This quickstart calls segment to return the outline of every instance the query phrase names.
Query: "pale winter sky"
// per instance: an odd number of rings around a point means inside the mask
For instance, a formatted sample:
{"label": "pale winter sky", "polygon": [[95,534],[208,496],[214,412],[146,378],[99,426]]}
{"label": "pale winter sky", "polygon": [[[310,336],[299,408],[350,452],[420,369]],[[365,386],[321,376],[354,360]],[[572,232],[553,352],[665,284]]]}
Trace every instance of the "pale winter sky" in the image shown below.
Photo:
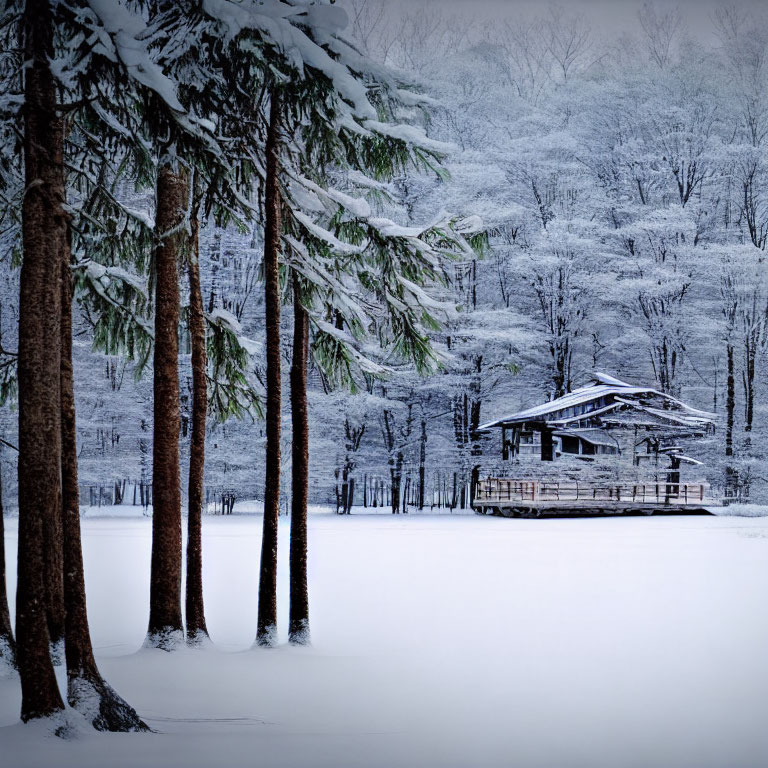
{"label": "pale winter sky", "polygon": [[[543,0],[387,0],[391,17],[396,17],[399,9],[412,9],[417,5],[432,6],[451,12],[466,13],[473,21],[484,21],[496,18],[513,19],[517,13],[528,16],[544,13],[549,5],[555,5],[570,13],[581,12],[590,17],[596,28],[621,32],[629,30],[637,24],[637,14],[647,0],[570,0],[548,3]],[[711,39],[714,34],[712,19],[715,7],[725,5],[737,5],[745,9],[768,10],[768,2],[763,0],[667,0],[655,0],[654,4],[660,12],[673,7],[679,7],[686,28],[690,34],[703,40]],[[341,0],[341,5],[346,5],[345,0]]]}

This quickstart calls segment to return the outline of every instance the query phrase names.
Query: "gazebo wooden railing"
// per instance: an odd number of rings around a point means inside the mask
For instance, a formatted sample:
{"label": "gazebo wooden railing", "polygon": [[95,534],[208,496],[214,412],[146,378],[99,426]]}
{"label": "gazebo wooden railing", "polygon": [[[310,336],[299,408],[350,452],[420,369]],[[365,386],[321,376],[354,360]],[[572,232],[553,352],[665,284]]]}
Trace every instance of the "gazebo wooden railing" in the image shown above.
{"label": "gazebo wooden railing", "polygon": [[672,505],[700,505],[705,502],[708,483],[669,483],[665,482],[600,484],[591,483],[523,480],[500,478],[487,478],[479,481],[476,487],[475,504],[490,505],[497,502],[603,502]]}

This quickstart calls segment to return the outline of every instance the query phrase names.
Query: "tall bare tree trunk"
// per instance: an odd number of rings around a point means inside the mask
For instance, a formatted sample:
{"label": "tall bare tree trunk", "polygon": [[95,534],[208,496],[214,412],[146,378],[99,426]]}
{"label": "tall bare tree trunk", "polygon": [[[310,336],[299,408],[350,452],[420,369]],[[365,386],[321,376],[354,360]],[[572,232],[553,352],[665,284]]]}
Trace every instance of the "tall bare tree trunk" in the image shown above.
{"label": "tall bare tree trunk", "polygon": [[200,645],[209,637],[205,619],[202,577],[202,520],[207,402],[207,387],[206,370],[207,362],[205,321],[200,277],[199,256],[199,223],[195,214],[192,223],[192,241],[188,264],[188,273],[190,292],[190,306],[189,325],[190,329],[193,389],[192,396],[192,426],[189,465],[188,500],[188,516],[186,588],[186,623],[187,641],[189,645]]}
{"label": "tall bare tree trunk", "polygon": [[421,430],[419,456],[419,476],[418,499],[418,507],[420,511],[424,508],[425,500],[425,474],[426,454],[427,432],[426,427],[427,423],[425,419],[421,419]]}
{"label": "tall bare tree trunk", "polygon": [[18,467],[19,535],[16,631],[17,635],[17,661],[22,687],[21,717],[23,721],[50,716],[64,709],[50,656],[47,608],[49,603],[46,583],[47,544],[60,547],[60,542],[49,542],[45,531],[56,530],[52,522],[60,512],[61,435],[59,404],[61,268],[68,246],[68,216],[65,210],[65,178],[63,160],[63,122],[56,110],[56,87],[48,62],[54,57],[52,12],[47,0],[27,0],[23,18],[25,61],[30,62],[25,71],[24,145],[25,189],[22,205],[23,259],[20,280],[18,374],[19,410],[19,456]]}
{"label": "tall bare tree trunk", "polygon": [[754,414],[756,361],[759,342],[759,335],[757,330],[751,330],[747,336],[745,343],[745,359],[743,375],[743,381],[745,400],[745,415],[744,432],[752,432]]}
{"label": "tall bare tree trunk", "polygon": [[265,210],[265,241],[263,266],[265,286],[266,381],[266,458],[263,530],[261,554],[256,645],[272,647],[277,641],[277,603],[276,596],[278,528],[280,481],[281,390],[279,257],[281,248],[281,198],[279,184],[280,119],[281,111],[280,97],[274,88],[271,94],[269,123],[266,141],[266,176],[264,200]]}
{"label": "tall bare tree trunk", "polygon": [[[727,358],[726,410],[725,456],[730,459],[734,454],[733,441],[735,401],[735,373],[734,348],[729,339],[726,346]],[[737,495],[739,483],[739,472],[729,463],[725,468],[725,497],[733,497]]]}
{"label": "tall bare tree trunk", "polygon": [[88,623],[80,529],[76,420],[72,356],[72,290],[68,258],[62,265],[61,346],[61,369],[60,378],[62,461],[61,467],[64,586],[64,597],[66,609],[65,640],[69,704],[83,714],[98,731],[144,731],[149,730],[132,707],[125,702],[102,678],[94,658]]}
{"label": "tall bare tree trunk", "polygon": [[307,567],[307,524],[309,444],[307,392],[307,375],[309,328],[309,315],[301,303],[301,289],[299,277],[294,272],[293,278],[294,310],[293,355],[290,374],[291,392],[292,440],[292,497],[290,543],[290,594],[289,643],[308,646],[310,638]]}
{"label": "tall bare tree trunk", "polygon": [[733,436],[734,422],[735,400],[735,378],[734,349],[730,341],[727,345],[727,382],[726,405],[726,416],[725,455],[729,457],[733,455]]}
{"label": "tall bare tree trunk", "polygon": [[400,514],[401,484],[402,478],[403,456],[402,451],[397,450],[395,457],[390,458],[391,494],[391,508],[393,514]]}
{"label": "tall bare tree trunk", "polygon": [[175,173],[167,163],[159,169],[157,184],[157,231],[160,239],[155,249],[155,335],[154,352],[153,511],[149,625],[146,646],[171,651],[184,641],[181,606],[182,536],[179,446],[180,412],[178,365],[179,281],[180,252],[188,236],[183,225],[188,202],[189,176],[184,168]]}
{"label": "tall bare tree trunk", "polygon": [[[0,461],[0,666],[4,665],[16,668],[16,648],[11,623],[7,595],[6,569],[4,535],[4,514],[2,484],[2,465]],[[0,444],[0,460],[2,453],[2,448]]]}

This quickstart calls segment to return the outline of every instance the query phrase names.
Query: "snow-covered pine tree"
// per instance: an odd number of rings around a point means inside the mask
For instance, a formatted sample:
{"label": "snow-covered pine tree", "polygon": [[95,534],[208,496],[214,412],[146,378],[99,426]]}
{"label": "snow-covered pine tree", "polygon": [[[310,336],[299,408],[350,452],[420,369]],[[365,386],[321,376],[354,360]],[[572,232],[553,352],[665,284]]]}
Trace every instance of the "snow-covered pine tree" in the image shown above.
{"label": "snow-covered pine tree", "polygon": [[[139,180],[150,178],[157,157],[162,170],[158,175],[158,225],[167,203],[178,208],[178,200],[166,194],[166,186],[172,191],[179,176],[178,164],[192,164],[207,184],[207,211],[214,207],[217,219],[223,222],[250,212],[251,204],[228,184],[230,168],[211,132],[214,118],[225,122],[235,111],[241,118],[247,110],[232,110],[232,92],[219,89],[222,67],[229,63],[226,39],[210,29],[221,22],[193,4],[150,3],[154,26],[147,28],[140,14],[117,2],[67,7],[68,21],[83,28],[82,47],[69,52],[62,71],[82,86],[83,76],[96,93],[84,102],[81,136],[86,145],[106,133],[115,139],[105,182],[112,185],[128,169]],[[163,638],[179,638],[181,618],[178,586],[181,564],[178,515],[179,485],[174,437],[179,431],[161,421],[178,413],[178,387],[171,381],[177,355],[165,346],[175,340],[175,333],[154,334],[142,314],[149,304],[136,280],[124,273],[106,247],[110,232],[97,231],[98,248],[91,248],[81,271],[82,283],[95,290],[87,300],[97,306],[96,340],[109,350],[140,354],[140,370],[151,349],[168,351],[166,364],[154,366],[161,396],[155,397],[155,455],[159,478],[155,498],[155,550],[152,585],[151,616],[148,643],[171,647]],[[212,330],[209,351],[212,363],[213,406],[222,417],[259,405],[245,370],[249,356],[232,324],[219,317],[207,319]],[[81,209],[87,232],[101,229],[93,208],[116,208],[118,216],[107,216],[107,222],[126,220],[116,253],[124,253],[127,230],[137,223],[139,239],[149,222],[139,212],[120,205],[105,183],[104,176],[78,175],[89,205]],[[117,63],[112,72],[84,66],[85,58],[101,55]],[[167,332],[178,314],[178,303],[172,295],[155,316],[156,322],[164,316],[167,303],[171,316],[163,326]],[[170,238],[181,246],[190,224],[186,213]],[[155,286],[158,297],[178,290],[160,285],[159,275],[171,276],[171,270],[158,270],[155,258]],[[198,48],[205,39],[207,46],[202,66],[198,66]],[[238,176],[248,178],[247,164],[241,160],[236,169]],[[188,112],[177,99],[176,82],[185,97]],[[165,381],[170,385],[168,403],[161,395]],[[143,58],[140,67],[130,58],[138,50]],[[107,252],[106,266],[95,254]],[[163,255],[167,249],[162,242],[155,253]],[[242,127],[242,120],[230,119],[230,125]],[[92,50],[84,41],[99,40]],[[241,130],[236,139],[247,145]],[[178,214],[176,210],[167,212],[169,220]],[[162,172],[163,167],[174,169],[172,174]],[[218,95],[219,101],[212,106],[211,99]],[[269,17],[261,19],[269,29]],[[149,56],[151,46],[157,63]],[[105,92],[114,102],[102,98]]]}
{"label": "snow-covered pine tree", "polygon": [[[209,113],[219,126],[219,135],[230,137],[241,155],[238,171],[240,178],[247,181],[252,171],[248,153],[240,148],[248,146],[261,173],[266,227],[264,267],[265,289],[267,300],[267,354],[271,365],[267,365],[267,468],[261,578],[264,594],[275,595],[276,585],[270,582],[274,570],[269,565],[271,552],[276,554],[280,459],[279,350],[279,316],[280,302],[277,266],[280,225],[280,203],[275,170],[277,161],[280,108],[275,91],[270,91],[270,119],[266,122],[265,139],[261,136],[260,109],[266,86],[279,70],[279,62],[272,61],[273,72],[266,68],[264,51],[275,45],[259,31],[259,23],[235,30],[231,27],[254,17],[269,26],[270,13],[275,14],[280,4],[271,4],[267,9],[251,4],[207,4],[201,8],[165,3],[158,22],[167,35],[163,51],[168,53],[170,70],[184,83],[189,94],[216,93],[221,103]],[[253,213],[255,209],[247,202],[248,190],[239,198],[220,194],[220,180],[225,175],[207,173],[202,183],[209,182],[207,210],[213,209],[218,223]],[[276,612],[276,603],[261,599],[259,608],[258,643],[267,644],[274,642],[274,620],[267,618]],[[193,585],[202,585],[197,570],[201,559],[193,557]],[[203,66],[199,67],[197,46],[207,39]],[[187,594],[191,602],[201,607],[202,593],[197,587],[195,595]],[[194,82],[198,87],[201,69],[207,81],[201,88],[190,87]],[[193,553],[199,544],[191,540],[187,551]],[[198,527],[195,523],[191,533],[196,539]],[[189,26],[197,27],[195,33],[190,35]],[[262,146],[265,160],[259,159]],[[198,520],[196,509],[192,521]]]}
{"label": "snow-covered pine tree", "polygon": [[[306,9],[298,4],[292,17],[285,13],[287,3],[257,4],[208,4],[201,7],[191,4],[151,3],[152,29],[145,34],[138,18],[131,19],[120,4],[110,3],[83,14],[100,31],[109,34],[111,45],[105,46],[119,61],[122,56],[120,37],[128,31],[135,41],[137,31],[154,43],[161,72],[150,60],[138,72],[129,68],[129,75],[149,89],[150,109],[142,114],[149,115],[150,137],[162,135],[169,154],[161,155],[160,162],[191,163],[203,173],[205,181],[218,190],[229,177],[228,169],[206,161],[194,143],[202,138],[205,142],[214,119],[226,122],[226,115],[236,115],[228,123],[241,129],[235,136],[244,144],[242,126],[249,127],[248,108],[232,108],[238,101],[232,97],[243,93],[243,88],[216,89],[216,78],[233,81],[232,62],[244,62],[254,87],[246,94],[252,99],[260,79],[252,77],[264,62],[261,49],[286,47],[286,34],[302,43],[307,41],[296,29],[307,24]],[[168,551],[152,560],[162,560],[168,567],[153,566],[153,593],[166,594],[167,600],[156,599],[153,603],[167,602],[169,634],[150,627],[149,636],[178,635],[180,620],[174,587],[179,569],[176,513],[162,514],[158,507],[176,510],[175,497],[166,505],[156,495],[154,525],[159,529],[154,539],[158,548],[166,541]],[[241,29],[248,29],[248,55],[244,57],[221,55],[234,53],[230,41]],[[231,217],[233,210],[242,207],[243,199],[235,195],[222,204],[223,195],[218,197],[219,219]],[[207,41],[202,67],[189,67],[189,51],[197,53],[202,40]],[[175,451],[162,452],[164,437],[175,433],[175,429],[161,429],[155,443],[155,454],[175,455]],[[178,488],[177,473],[168,460],[169,482],[159,483],[158,488]],[[188,112],[181,106],[173,87],[164,77],[167,71],[180,86],[178,95],[183,96]],[[168,403],[159,405],[157,396],[154,407],[170,417],[175,409]],[[161,194],[163,177],[161,172],[158,193],[158,223],[165,195]],[[320,57],[326,70],[333,71],[334,63],[325,52]],[[210,99],[218,93],[221,100],[216,110],[211,108]],[[211,144],[212,154],[218,158],[219,144]],[[237,173],[248,175],[241,161]],[[159,335],[155,334],[155,356],[159,345]],[[311,55],[317,59],[319,49],[316,45]],[[274,33],[275,21],[282,29]],[[273,32],[277,43],[268,38]],[[155,364],[156,377],[160,366]],[[226,129],[219,135],[228,136]],[[224,28],[227,34],[218,34]],[[274,60],[269,66],[275,69]]]}
{"label": "snow-covered pine tree", "polygon": [[[397,124],[396,109],[420,103],[417,95],[398,88],[393,78],[351,49],[338,35],[330,46],[366,95],[353,105],[347,104],[336,82],[317,73],[310,79],[298,79],[283,93],[286,146],[281,158],[285,229],[294,305],[294,363],[291,370],[291,405],[293,425],[292,481],[290,641],[301,645],[309,641],[309,623],[306,566],[308,455],[306,358],[308,343],[308,320],[313,326],[315,359],[329,381],[350,384],[362,373],[383,373],[383,368],[362,356],[354,341],[373,332],[392,355],[413,360],[419,370],[430,370],[435,360],[424,328],[437,326],[433,313],[442,308],[422,288],[440,280],[445,256],[472,252],[460,229],[470,232],[478,222],[462,222],[461,228],[447,214],[428,227],[407,229],[374,215],[369,202],[357,196],[361,191],[382,190],[382,183],[411,167],[439,170],[438,160],[449,147],[429,140],[418,128]],[[347,193],[334,185],[335,180],[347,178]],[[328,45],[327,30],[321,39]]]}
{"label": "snow-covered pine tree", "polygon": [[[141,14],[119,3],[107,3],[74,13],[74,19],[102,40],[103,53],[117,61],[117,74],[124,76],[119,89],[116,74],[96,84],[115,98],[116,108],[95,98],[97,108],[85,114],[89,124],[80,137],[118,130],[110,150],[101,160],[102,175],[80,178],[88,205],[80,209],[91,237],[83,276],[85,285],[96,289],[83,299],[96,310],[96,341],[108,351],[139,357],[139,372],[152,352],[155,383],[153,461],[156,473],[153,524],[154,533],[148,644],[171,650],[182,638],[180,591],[181,555],[180,522],[180,470],[178,464],[179,405],[177,332],[179,313],[178,271],[182,261],[192,266],[190,232],[197,224],[190,219],[188,180],[191,172],[217,182],[208,187],[205,200],[216,200],[228,215],[243,202],[236,191],[221,204],[220,190],[227,189],[230,167],[211,131],[212,120],[200,116],[222,114],[221,104],[210,100],[219,90],[211,87],[220,58],[189,68],[189,46],[196,47],[206,36],[199,11],[173,3],[150,3],[151,27],[146,27]],[[258,402],[246,374],[248,355],[237,333],[216,319],[206,319],[212,329],[208,354],[212,362],[213,407],[220,417],[241,413]],[[155,221],[119,202],[107,186],[130,174],[138,186],[157,177]],[[188,582],[188,602],[196,619],[189,635],[197,636],[204,624],[200,575],[199,540],[199,498],[195,494],[189,550],[193,573]],[[123,262],[140,271],[148,268],[153,276],[154,304],[138,279],[122,270]],[[110,226],[104,227],[93,208],[109,211],[105,222],[125,221],[116,248],[109,250]],[[195,397],[193,418],[199,434],[205,434],[205,398]],[[191,488],[202,485],[199,439],[195,439],[192,473],[200,477]],[[142,52],[142,66],[135,68],[129,54],[132,46]],[[145,314],[154,308],[155,330]],[[153,259],[146,259],[148,245],[154,244]],[[209,94],[208,100],[195,98],[194,94]],[[194,337],[205,344],[205,332]],[[185,94],[185,106],[178,99]]]}
{"label": "snow-covered pine tree", "polygon": [[[321,119],[317,130],[329,130],[338,136],[378,137],[378,141],[336,142],[332,152],[362,152],[368,164],[386,161],[387,154],[404,157],[408,143],[414,136],[429,144],[424,136],[377,120],[377,110],[369,103],[363,81],[363,58],[336,34],[347,23],[344,13],[325,4],[310,6],[292,2],[238,3],[223,2],[184,9],[176,5],[176,22],[170,17],[163,18],[163,27],[184,30],[184,36],[169,37],[163,48],[175,62],[188,41],[200,40],[200,25],[189,35],[189,18],[210,30],[208,57],[221,41],[229,42],[227,66],[221,66],[215,52],[213,68],[225,83],[226,108],[218,111],[219,135],[255,138],[252,146],[242,148],[243,155],[254,159],[252,166],[264,188],[264,212],[271,217],[279,215],[280,196],[285,198],[268,172],[268,163],[259,157],[258,147],[278,145],[280,114],[286,110],[307,116],[314,108]],[[279,431],[279,384],[275,375],[279,356],[269,354],[268,379],[275,379],[274,386],[267,386],[267,414],[268,431],[266,505],[262,551],[258,644],[274,643],[277,500],[279,496]],[[279,307],[279,287],[270,264],[276,264],[280,226],[274,227],[278,240],[266,238],[265,269],[269,324],[276,326],[267,336],[267,349],[278,350],[276,330]],[[412,347],[425,360],[428,356],[423,335],[418,333],[405,304],[399,304],[394,341],[401,351]],[[397,269],[381,270],[391,296],[415,293],[393,278]],[[429,165],[429,148],[418,147],[414,152]],[[328,93],[334,97],[333,113],[322,104]],[[244,93],[251,102],[250,108],[241,102]],[[239,131],[226,129],[234,121]],[[348,365],[352,355],[347,351],[344,356]],[[290,91],[296,85],[305,92]],[[272,130],[273,141],[265,141]],[[321,156],[312,159],[327,163]]]}
{"label": "snow-covered pine tree", "polygon": [[[64,625],[69,703],[86,714],[100,730],[146,730],[135,711],[108,686],[99,673],[93,657],[86,612],[79,524],[77,461],[71,351],[71,210],[67,205],[67,176],[71,154],[66,144],[64,111],[74,111],[85,90],[57,55],[63,52],[65,61],[75,55],[72,15],[78,18],[75,6],[53,6],[46,1],[7,5],[4,29],[22,29],[26,58],[36,63],[24,78],[24,96],[17,101],[22,107],[26,185],[41,189],[32,204],[25,194],[22,210],[23,255],[21,304],[27,317],[20,327],[19,381],[29,379],[23,347],[28,358],[44,356],[46,365],[58,359],[56,376],[42,375],[39,360],[32,366],[34,382],[28,396],[35,397],[35,386],[56,387],[30,411],[47,420],[42,433],[22,415],[31,409],[20,402],[20,435],[31,434],[23,441],[25,457],[19,463],[20,488],[33,483],[56,499],[55,507],[47,511],[45,503],[36,503],[36,515],[52,517],[55,523],[41,526],[53,532],[41,537],[40,526],[33,527],[34,544],[27,541],[27,534],[20,535],[20,598],[17,605],[22,633],[36,631],[28,665],[20,664],[23,697],[22,719],[46,716],[61,710],[60,696],[54,680],[52,689],[47,687],[49,659],[39,652],[40,631],[33,621],[40,608],[29,610],[25,597],[40,605],[34,584],[61,584],[61,595],[48,605],[67,617]],[[30,466],[37,448],[58,465],[49,475],[56,487],[46,488],[45,474]],[[45,272],[46,295],[42,295],[39,271]],[[57,411],[54,419],[39,411],[41,407]],[[26,491],[20,494],[24,507],[31,502]],[[12,169],[5,165],[5,188]],[[45,315],[47,327],[33,319]],[[43,565],[47,574],[34,572]],[[115,61],[105,56],[109,68]],[[24,548],[33,547],[28,557]],[[55,435],[44,433],[53,427]]]}
{"label": "snow-covered pine tree", "polygon": [[[323,167],[336,162],[384,176],[388,168],[401,167],[413,159],[429,167],[438,144],[429,141],[419,130],[389,123],[390,108],[398,103],[413,106],[419,99],[398,91],[393,81],[343,40],[339,33],[346,23],[346,14],[328,4],[224,2],[203,4],[196,18],[214,18],[223,32],[213,36],[214,41],[223,37],[232,41],[229,66],[220,70],[230,88],[226,114],[234,115],[244,129],[254,123],[264,143],[253,143],[276,148],[289,172],[282,180],[282,190],[269,174],[269,164],[250,148],[254,170],[263,184],[268,229],[280,230],[268,220],[281,215],[278,206],[285,206],[286,228],[300,254],[309,238],[320,245],[321,260],[303,267],[311,272],[319,267],[334,285],[342,286],[338,276],[352,269],[348,258],[365,250],[360,244],[365,236],[373,242],[389,241],[374,260],[376,275],[360,260],[360,272],[366,271],[365,290],[384,298],[391,297],[389,331],[389,341],[397,353],[412,354],[426,366],[433,357],[418,321],[432,322],[417,274],[422,269],[428,279],[435,279],[440,271],[435,249],[455,241],[448,233],[447,220],[415,232],[397,229],[392,222],[365,213],[363,227],[342,222],[356,242],[343,244],[332,232],[315,224],[289,196],[286,185],[291,183],[304,198],[316,195],[317,183],[297,172],[302,166],[294,161],[289,139],[284,152],[279,153],[280,131],[302,123],[306,126],[301,149],[308,167]],[[267,475],[257,644],[271,645],[274,641],[276,608],[275,593],[277,502],[279,495],[279,356],[268,351],[278,349],[279,286],[274,274],[279,241],[266,236],[265,255],[267,322],[274,328],[267,333],[268,367],[267,417],[268,430]],[[364,361],[341,331],[335,330],[316,346],[341,362],[333,376],[348,377],[351,367]],[[378,110],[369,100],[366,80],[374,84],[378,78],[393,98],[391,105],[382,100]],[[365,325],[348,292],[342,291],[350,322],[361,332]],[[251,110],[238,106],[243,91],[252,99]],[[432,240],[430,247],[413,247],[420,235]],[[338,191],[334,197],[355,205],[355,199]],[[237,88],[231,89],[233,76],[246,72],[251,79],[237,78]],[[331,251],[339,243],[343,258],[338,261]],[[321,336],[326,329],[324,318],[316,324]],[[260,82],[254,74],[267,72]]]}
{"label": "snow-covered pine tree", "polygon": [[[156,245],[153,256],[154,266],[153,429],[153,524],[149,623],[145,645],[171,651],[183,642],[184,634],[181,604],[182,541],[181,522],[181,481],[179,461],[180,410],[178,329],[180,317],[179,271],[190,246],[191,163],[194,168],[195,161],[176,144],[179,138],[175,130],[164,134],[155,127],[152,138],[157,156],[156,210]],[[158,0],[149,4],[150,22],[159,27],[175,5],[167,0]],[[193,537],[198,530],[196,514],[193,518]],[[199,575],[193,572],[193,585],[198,583]],[[179,104],[174,107],[179,111],[187,111]]]}
{"label": "snow-covered pine tree", "polygon": [[[67,611],[66,644],[68,699],[70,705],[84,713],[98,730],[123,731],[148,730],[137,714],[103,679],[95,662],[88,625],[80,533],[76,420],[72,360],[72,316],[71,255],[69,250],[62,261],[61,338],[61,368],[60,391],[62,462],[62,487],[64,546],[65,599]],[[91,65],[87,70],[71,65],[83,52],[70,44],[72,40],[83,40],[83,27],[92,29],[100,20],[85,7],[70,6],[59,10],[58,29],[65,30],[63,50],[65,62],[59,69],[59,87],[76,103],[81,102],[92,107],[98,117],[94,126],[111,125],[105,138],[124,137],[118,119],[109,119],[106,112],[99,110],[106,103],[113,109],[116,104],[123,114],[131,115],[131,91],[127,90],[128,104],[121,98],[110,100],[101,88],[117,79],[126,80],[124,63],[104,48],[103,41],[109,32],[102,28],[102,45],[86,53]],[[90,115],[86,112],[76,136],[80,141],[73,141],[68,153],[86,163],[69,167],[85,171],[84,175],[77,175],[81,192],[86,189],[90,194],[86,201],[98,205],[104,199],[114,208],[115,198],[108,193],[101,194],[107,188],[102,174],[107,167],[107,157],[98,152],[88,155],[87,148],[97,137],[87,124]],[[95,293],[104,298],[110,281],[105,268],[99,269],[95,262],[96,270],[89,264],[85,274],[95,274],[101,286]],[[94,166],[94,156],[101,158],[100,175],[96,182],[88,176],[88,165]],[[114,270],[133,295],[136,283],[118,268]],[[91,222],[98,221],[83,206],[79,218]],[[108,25],[119,21],[110,16]],[[86,70],[87,76],[76,76]]]}

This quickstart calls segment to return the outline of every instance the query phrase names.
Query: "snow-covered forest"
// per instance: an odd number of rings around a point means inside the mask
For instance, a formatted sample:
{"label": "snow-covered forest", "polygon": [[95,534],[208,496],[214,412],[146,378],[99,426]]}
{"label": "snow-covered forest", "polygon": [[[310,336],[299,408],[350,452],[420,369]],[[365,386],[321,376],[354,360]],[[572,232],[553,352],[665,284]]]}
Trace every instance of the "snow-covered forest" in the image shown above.
{"label": "snow-covered forest", "polygon": [[[593,380],[638,389],[638,409],[676,421],[680,435],[696,440],[696,459],[669,440],[662,494],[680,496],[679,460],[708,497],[759,517],[768,503],[768,273],[768,10],[759,2],[708,3],[488,0],[6,0],[0,18],[0,517],[0,544],[0,667],[14,683],[13,714],[73,740],[84,731],[160,731],[176,704],[171,694],[218,636],[228,650],[243,650],[242,616],[253,617],[253,649],[290,647],[273,668],[262,655],[251,670],[209,654],[202,664],[214,709],[201,722],[237,721],[245,682],[281,691],[306,650],[308,687],[326,685],[328,655],[372,638],[345,610],[360,611],[393,649],[389,682],[366,661],[340,674],[351,691],[357,674],[391,706],[430,642],[426,605],[434,602],[437,632],[456,633],[439,658],[457,669],[457,694],[439,701],[437,661],[418,671],[426,694],[406,706],[411,723],[433,709],[491,734],[484,754],[469,731],[456,731],[457,756],[484,755],[477,764],[503,765],[504,697],[493,680],[502,637],[524,654],[533,648],[513,619],[544,620],[548,652],[559,658],[557,609],[573,569],[574,655],[591,652],[599,611],[583,597],[616,576],[615,592],[596,599],[618,616],[612,649],[630,629],[636,642],[657,621],[656,643],[687,598],[691,625],[669,631],[682,648],[709,632],[708,588],[721,612],[747,628],[757,592],[728,601],[747,580],[766,586],[757,545],[768,533],[757,518],[729,534],[726,519],[627,528],[651,549],[635,549],[606,525],[590,536],[562,520],[548,531],[471,517],[478,479],[523,471],[484,424],[567,395]],[[539,585],[549,604],[540,610],[535,594],[494,599],[518,601],[476,646],[490,654],[475,683],[461,661],[478,626],[461,614],[498,578]],[[268,715],[308,733],[326,702],[304,691],[296,726],[284,691]],[[380,753],[381,765],[450,765],[418,739]],[[355,694],[339,705],[360,729],[382,717]],[[733,732],[693,754],[724,768]],[[284,752],[277,739],[272,764],[306,765],[315,745]],[[147,655],[137,667],[102,654],[104,648],[128,649],[135,640]],[[602,764],[564,760],[556,748],[538,762],[532,741],[520,765]],[[684,765],[685,741],[699,731],[686,719],[666,765]],[[610,464],[581,457],[577,472],[621,480]],[[12,724],[5,734],[19,756],[35,739]],[[626,733],[605,751],[606,765],[625,765]],[[749,766],[765,740],[741,744],[733,765]],[[632,721],[656,692],[621,699]],[[730,575],[726,586],[699,579],[714,563]],[[474,609],[489,627],[498,620],[490,598]],[[220,758],[209,740],[186,764]],[[472,696],[496,701],[487,727]],[[539,685],[539,677],[523,675],[517,705]],[[738,702],[754,701],[764,662]],[[339,765],[343,738],[317,764]],[[175,682],[157,651],[181,660]],[[561,673],[576,691],[580,683],[565,655]],[[368,751],[363,738],[345,758],[353,766]],[[712,560],[711,536],[734,538]],[[124,603],[121,611],[104,608],[113,587]],[[11,709],[2,678],[0,727]],[[454,525],[423,516],[465,512]],[[690,573],[677,555],[691,540]],[[662,749],[635,763],[661,766]],[[655,663],[648,655],[636,667],[652,677]],[[658,606],[652,596],[669,587],[672,598]],[[747,677],[745,661],[721,668]],[[697,665],[723,650],[705,646]],[[601,679],[597,656],[584,674]],[[230,764],[248,758],[244,739]],[[618,675],[631,661],[610,657]],[[638,615],[621,592],[637,594]],[[308,648],[319,625],[321,650]]]}
{"label": "snow-covered forest", "polygon": [[[475,14],[460,3],[381,3],[349,2],[350,35],[373,62],[384,63],[417,93],[399,107],[398,120],[424,127],[444,158],[444,173],[407,168],[367,192],[378,214],[407,227],[425,227],[446,211],[456,217],[478,217],[489,242],[479,253],[459,253],[440,265],[446,281],[429,287],[436,327],[426,329],[438,362],[426,378],[408,360],[361,340],[354,353],[366,355],[368,368],[355,365],[356,392],[314,364],[309,371],[311,500],[317,503],[391,504],[392,463],[397,464],[404,504],[419,505],[422,466],[424,505],[466,506],[466,486],[479,449],[472,428],[493,417],[568,391],[598,369],[675,394],[721,416],[720,440],[708,450],[705,478],[722,489],[730,472],[731,493],[763,501],[766,412],[759,397],[766,381],[766,284],[762,260],[768,235],[766,28],[762,9],[740,5],[709,8],[703,17],[688,7],[642,5],[600,25],[592,7],[503,5]],[[139,503],[151,481],[151,369],[129,359],[122,339],[105,340],[97,308],[80,294],[75,319],[75,359],[81,494],[92,503]],[[264,397],[264,302],[262,284],[263,223],[218,228],[214,215],[200,218],[200,261],[203,301],[209,323],[247,338],[245,370],[254,401]],[[263,498],[264,489],[264,426],[255,407],[233,419],[223,404],[207,429],[206,498]],[[8,232],[3,257],[2,350],[16,349],[17,277]],[[124,178],[114,181],[116,198],[135,218],[122,218],[122,227],[153,223],[154,191]],[[192,391],[189,331],[183,318],[180,333],[182,451],[189,450]],[[112,252],[104,263],[80,270],[81,291],[112,280],[113,292],[125,289]],[[283,373],[287,389],[292,313],[287,308],[281,320]],[[3,451],[3,484],[10,499],[15,489],[14,453]],[[349,190],[360,181],[353,171],[333,170],[338,185]],[[15,416],[5,406],[3,437],[15,445]],[[148,296],[146,275],[130,273],[138,296]],[[388,368],[382,379],[366,375],[372,365]],[[2,371],[10,376],[14,359],[5,356]],[[287,457],[291,431],[288,424],[282,436]],[[183,285],[182,306],[188,306],[188,287]]]}

